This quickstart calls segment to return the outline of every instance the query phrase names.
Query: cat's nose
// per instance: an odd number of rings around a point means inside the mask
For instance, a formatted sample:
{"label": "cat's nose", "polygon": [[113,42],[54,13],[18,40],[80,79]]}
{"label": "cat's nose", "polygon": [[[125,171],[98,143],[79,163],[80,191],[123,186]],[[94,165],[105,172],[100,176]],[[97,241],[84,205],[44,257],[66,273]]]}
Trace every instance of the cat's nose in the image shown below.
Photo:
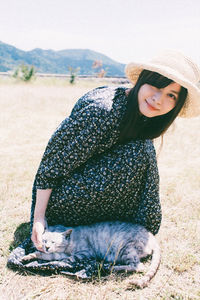
{"label": "cat's nose", "polygon": [[50,247],[46,246],[46,251],[48,251]]}

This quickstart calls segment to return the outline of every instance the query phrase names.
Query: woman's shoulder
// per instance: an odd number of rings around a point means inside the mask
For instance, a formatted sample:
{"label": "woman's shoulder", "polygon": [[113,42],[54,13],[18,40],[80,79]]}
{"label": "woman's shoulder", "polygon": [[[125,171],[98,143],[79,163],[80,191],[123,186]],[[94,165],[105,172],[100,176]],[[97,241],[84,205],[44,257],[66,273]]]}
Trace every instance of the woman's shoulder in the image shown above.
{"label": "woman's shoulder", "polygon": [[104,109],[108,111],[112,109],[113,108],[113,104],[117,102],[118,104],[125,101],[126,97],[126,93],[124,92],[128,89],[125,87],[118,87],[106,86],[102,86],[94,89],[88,92],[79,99],[76,103],[73,110],[74,111],[80,110],[86,107],[91,106],[100,108]]}
{"label": "woman's shoulder", "polygon": [[83,97],[87,97],[92,98],[95,100],[96,99],[102,98],[103,99],[108,97],[109,98],[113,99],[116,95],[119,96],[125,95],[125,90],[126,92],[127,88],[122,86],[100,86],[86,93]]}

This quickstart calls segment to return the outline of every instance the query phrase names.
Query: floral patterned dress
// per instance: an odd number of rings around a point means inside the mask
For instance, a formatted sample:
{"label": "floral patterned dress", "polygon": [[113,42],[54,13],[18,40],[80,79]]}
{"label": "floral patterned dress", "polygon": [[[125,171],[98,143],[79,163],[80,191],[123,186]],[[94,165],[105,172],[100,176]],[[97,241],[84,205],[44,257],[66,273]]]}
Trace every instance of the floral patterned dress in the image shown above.
{"label": "floral patterned dress", "polygon": [[52,193],[49,200],[46,212],[46,217],[49,224],[62,224],[68,226],[73,226],[107,220],[122,220],[141,224],[154,234],[158,232],[161,221],[161,210],[159,198],[159,180],[155,150],[151,140],[142,140],[130,141],[125,144],[117,143],[119,136],[119,127],[126,110],[127,100],[125,87],[100,87],[89,92],[78,100],[73,109],[70,116],[61,123],[49,141],[43,156],[34,181],[31,215],[31,224],[33,220],[36,197],[36,189],[43,189],[52,188]]}

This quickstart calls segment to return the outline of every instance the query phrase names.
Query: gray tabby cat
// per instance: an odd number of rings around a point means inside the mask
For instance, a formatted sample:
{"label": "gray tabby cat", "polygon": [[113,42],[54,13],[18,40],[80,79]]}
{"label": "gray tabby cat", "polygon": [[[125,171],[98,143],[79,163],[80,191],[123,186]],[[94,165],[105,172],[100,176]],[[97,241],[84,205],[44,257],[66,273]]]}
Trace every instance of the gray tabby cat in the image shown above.
{"label": "gray tabby cat", "polygon": [[141,288],[147,286],[152,277],[155,275],[160,263],[160,249],[155,237],[142,226],[135,224],[116,221],[114,222],[103,222],[85,226],[78,226],[73,228],[65,227],[61,225],[51,226],[43,233],[43,252],[36,251],[23,257],[21,261],[25,261],[37,258],[50,261],[55,260],[61,260],[66,258],[70,258],[70,260],[89,258],[94,258],[112,264],[111,270],[118,271],[134,272],[132,271],[140,272],[144,271],[144,266],[139,260],[153,253],[150,267],[146,274],[140,280],[131,280],[130,283]]}

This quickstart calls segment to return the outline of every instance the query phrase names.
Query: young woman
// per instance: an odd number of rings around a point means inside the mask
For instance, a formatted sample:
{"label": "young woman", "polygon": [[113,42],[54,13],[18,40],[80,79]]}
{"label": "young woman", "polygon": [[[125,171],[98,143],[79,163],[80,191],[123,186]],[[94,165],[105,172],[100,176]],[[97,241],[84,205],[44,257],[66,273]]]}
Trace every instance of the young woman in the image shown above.
{"label": "young woman", "polygon": [[126,70],[127,77],[134,85],[132,89],[123,88],[103,87],[92,90],[81,98],[75,105],[69,118],[64,120],[50,139],[37,172],[33,188],[33,195],[31,219],[32,229],[32,239],[37,249],[41,250],[42,244],[41,236],[44,230],[44,222],[45,216],[49,224],[62,224],[68,226],[73,226],[107,220],[122,220],[141,224],[154,234],[158,232],[161,222],[161,210],[159,198],[159,179],[155,152],[152,140],[165,132],[177,116],[188,117],[200,115],[200,92],[196,85],[200,77],[200,69],[188,58],[176,51],[168,51],[146,63],[132,63],[127,65]]}

